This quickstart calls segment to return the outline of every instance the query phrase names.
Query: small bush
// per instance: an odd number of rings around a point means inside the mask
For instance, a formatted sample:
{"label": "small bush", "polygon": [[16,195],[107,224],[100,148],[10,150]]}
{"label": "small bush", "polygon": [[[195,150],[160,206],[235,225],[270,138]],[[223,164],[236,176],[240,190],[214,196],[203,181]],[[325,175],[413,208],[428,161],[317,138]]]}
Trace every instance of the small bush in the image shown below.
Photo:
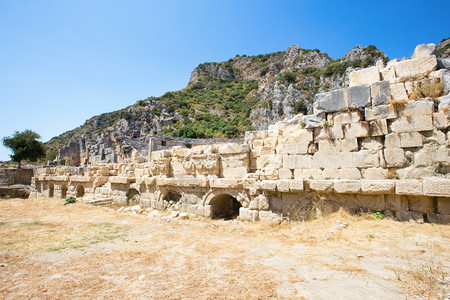
{"label": "small bush", "polygon": [[146,106],[146,101],[144,100],[139,100],[138,103],[138,105],[142,106]]}
{"label": "small bush", "polygon": [[382,212],[377,212],[379,211],[375,212],[374,212],[371,214],[373,218],[378,219],[384,219],[384,216]]}
{"label": "small bush", "polygon": [[76,198],[72,196],[70,196],[65,200],[64,205],[66,205],[71,203],[75,203],[76,202]]}

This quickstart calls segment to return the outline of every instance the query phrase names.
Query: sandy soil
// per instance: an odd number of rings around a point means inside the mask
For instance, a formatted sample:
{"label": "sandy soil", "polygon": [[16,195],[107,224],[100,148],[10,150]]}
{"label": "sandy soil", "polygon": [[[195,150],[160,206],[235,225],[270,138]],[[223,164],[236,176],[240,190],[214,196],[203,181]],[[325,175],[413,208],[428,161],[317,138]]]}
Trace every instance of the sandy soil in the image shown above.
{"label": "sandy soil", "polygon": [[450,252],[450,226],[442,225],[402,223],[386,219],[378,220],[369,215],[353,216],[341,212],[309,222],[287,222],[277,225],[218,220],[206,220],[191,217],[185,221],[174,217],[169,223],[161,216],[132,215],[109,208],[95,207],[80,203],[63,206],[62,200],[50,199],[26,200],[0,200],[0,299],[233,299],[237,298],[264,299],[270,298],[319,299],[448,299],[450,292],[449,284]]}

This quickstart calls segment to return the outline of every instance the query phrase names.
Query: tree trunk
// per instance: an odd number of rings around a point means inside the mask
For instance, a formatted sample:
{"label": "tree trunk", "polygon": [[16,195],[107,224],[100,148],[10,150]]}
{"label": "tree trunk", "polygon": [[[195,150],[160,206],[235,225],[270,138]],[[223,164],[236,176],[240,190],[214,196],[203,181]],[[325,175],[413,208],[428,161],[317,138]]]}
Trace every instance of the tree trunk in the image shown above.
{"label": "tree trunk", "polygon": [[22,168],[21,167],[21,161],[19,161],[18,164],[18,169]]}

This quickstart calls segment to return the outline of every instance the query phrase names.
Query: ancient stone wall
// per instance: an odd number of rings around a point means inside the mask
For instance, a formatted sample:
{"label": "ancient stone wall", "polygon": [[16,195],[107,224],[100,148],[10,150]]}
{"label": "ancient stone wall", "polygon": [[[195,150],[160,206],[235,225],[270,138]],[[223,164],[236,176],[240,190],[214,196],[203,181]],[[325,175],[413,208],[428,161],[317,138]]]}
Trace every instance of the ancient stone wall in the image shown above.
{"label": "ancient stone wall", "polygon": [[186,147],[177,146],[171,149],[151,152],[149,160],[143,163],[99,164],[79,168],[61,167],[39,169],[34,177],[32,197],[51,196],[57,197],[94,195],[123,204],[139,202],[146,206],[161,209],[173,205],[184,211],[210,217],[232,217],[238,215],[241,219],[250,220],[277,221],[284,217],[292,219],[305,219],[343,207],[353,212],[366,211],[381,211],[398,219],[450,223],[450,160],[449,156],[450,98],[450,71],[446,69],[437,70],[437,61],[434,53],[435,45],[419,45],[410,60],[388,62],[387,67],[373,67],[350,73],[349,87],[318,94],[315,103],[315,115],[298,115],[292,119],[276,123],[267,130],[247,133],[243,144],[232,143]]}
{"label": "ancient stone wall", "polygon": [[30,194],[30,185],[32,180],[33,174],[33,170],[31,169],[0,168],[0,198],[27,198]]}

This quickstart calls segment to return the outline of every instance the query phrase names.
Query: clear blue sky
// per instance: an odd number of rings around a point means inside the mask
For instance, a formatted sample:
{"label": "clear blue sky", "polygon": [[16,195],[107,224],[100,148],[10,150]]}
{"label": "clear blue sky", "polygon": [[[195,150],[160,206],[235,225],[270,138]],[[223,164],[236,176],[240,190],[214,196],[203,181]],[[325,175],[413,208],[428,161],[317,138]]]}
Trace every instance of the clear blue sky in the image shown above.
{"label": "clear blue sky", "polygon": [[[409,57],[417,44],[431,42],[437,43],[443,38],[450,36],[450,1],[324,1],[204,0],[180,1],[122,0],[57,0],[53,1],[35,0],[0,0],[0,138],[25,129],[31,129],[41,134],[44,141],[80,125],[92,116],[126,107],[140,99],[183,88],[188,82],[191,70],[204,61],[224,61],[238,54],[253,55],[283,50],[293,44],[312,49],[317,48],[338,59],[357,44],[364,46],[374,44],[392,58]],[[9,160],[9,151],[0,145],[0,160]]]}

